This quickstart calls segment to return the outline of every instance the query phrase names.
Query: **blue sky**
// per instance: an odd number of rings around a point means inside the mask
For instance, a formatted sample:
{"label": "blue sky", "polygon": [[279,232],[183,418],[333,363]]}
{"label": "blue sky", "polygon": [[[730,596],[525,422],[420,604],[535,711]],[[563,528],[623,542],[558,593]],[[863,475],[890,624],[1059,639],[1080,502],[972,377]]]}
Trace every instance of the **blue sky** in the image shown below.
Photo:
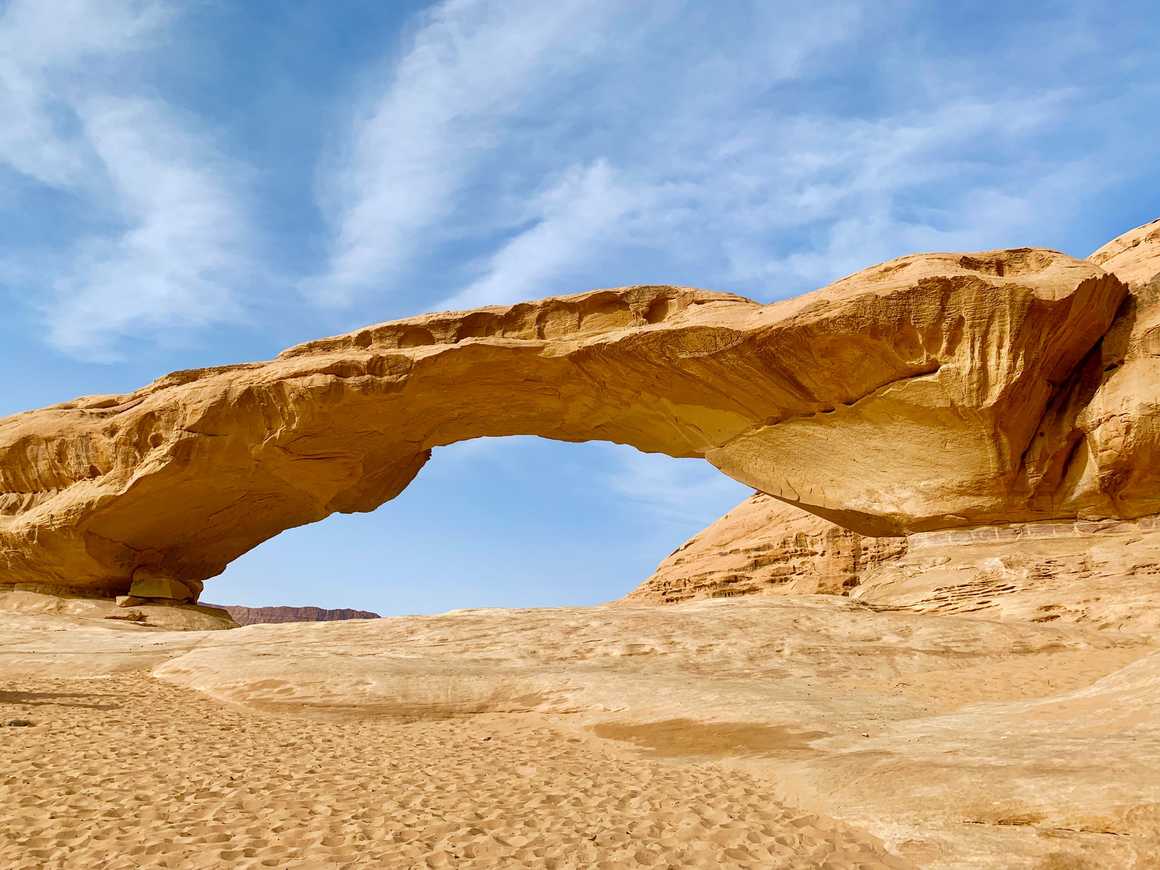
{"label": "blue sky", "polygon": [[[804,292],[864,266],[911,251],[1041,245],[1083,256],[1115,234],[1160,215],[1160,23],[1152,3],[840,3],[455,0],[443,3],[249,0],[0,0],[0,415],[87,394],[130,390],[169,370],[267,357],[296,342],[426,310],[469,307],[643,281],[682,283],[773,299]],[[439,611],[453,607],[597,602],[628,592],[669,551],[748,492],[700,462],[644,455],[614,444],[565,445],[521,437],[442,448],[408,491],[371,515],[339,517],[282,535],[239,560],[207,588],[211,600],[365,607],[387,613]]]}

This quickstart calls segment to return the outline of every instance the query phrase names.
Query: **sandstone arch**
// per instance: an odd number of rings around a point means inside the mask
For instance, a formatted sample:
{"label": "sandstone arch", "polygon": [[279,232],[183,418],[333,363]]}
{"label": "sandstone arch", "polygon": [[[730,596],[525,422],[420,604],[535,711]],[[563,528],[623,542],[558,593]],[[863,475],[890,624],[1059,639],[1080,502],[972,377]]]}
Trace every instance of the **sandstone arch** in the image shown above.
{"label": "sandstone arch", "polygon": [[[1088,259],[1123,280],[1131,291],[1104,337],[1077,368],[1044,417],[1025,461],[1061,515],[1079,514],[1097,521],[1004,524],[906,537],[867,538],[761,494],[754,494],[676,550],[629,596],[629,600],[671,603],[705,597],[812,592],[853,593],[864,600],[931,609],[1026,613],[1071,584],[1076,600],[1086,602],[1069,618],[1090,618],[1087,602],[1102,597],[1128,613],[1103,617],[1147,624],[1150,608],[1138,606],[1157,597],[1152,585],[1160,540],[1160,516],[1142,517],[1160,510],[1160,309],[1160,219],[1127,232],[1098,249]],[[1033,618],[1063,619],[1062,608],[1048,606]]]}
{"label": "sandstone arch", "polygon": [[273,361],[173,373],[130,395],[87,398],[0,420],[0,584],[120,594],[136,581],[194,593],[232,559],[286,528],[319,520],[332,513],[370,510],[401,492],[437,446],[476,437],[526,434],[571,441],[602,439],[681,457],[699,456],[741,481],[861,532],[880,535],[1075,512],[1076,506],[1059,504],[1048,462],[1032,449],[1041,421],[1081,362],[1106,331],[1127,292],[1124,284],[1095,265],[1051,251],[1019,249],[971,254],[918,255],[891,261],[799,298],[765,306],[733,295],[670,286],[636,286],[474,311],[412,318],[290,348]]}

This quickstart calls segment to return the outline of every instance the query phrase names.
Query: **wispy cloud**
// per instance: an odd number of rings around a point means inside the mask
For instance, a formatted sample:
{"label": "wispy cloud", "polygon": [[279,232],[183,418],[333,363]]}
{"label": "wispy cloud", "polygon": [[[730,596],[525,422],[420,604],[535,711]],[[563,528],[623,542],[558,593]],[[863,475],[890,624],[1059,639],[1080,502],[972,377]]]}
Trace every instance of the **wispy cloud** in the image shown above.
{"label": "wispy cloud", "polygon": [[523,436],[500,438],[480,438],[436,449],[431,462],[422,474],[447,480],[467,479],[481,468],[486,479],[543,480],[550,486],[555,475],[567,485],[612,493],[612,501],[630,505],[628,513],[645,515],[657,522],[695,528],[708,524],[748,496],[753,490],[727,477],[702,459],[675,459],[666,455],[642,453],[624,444],[594,443],[583,446],[563,445],[547,445],[543,439]]}
{"label": "wispy cloud", "polygon": [[443,305],[454,308],[470,308],[488,304],[499,304],[565,289],[551,287],[551,279],[611,242],[608,237],[630,210],[648,211],[651,205],[647,191],[634,192],[619,181],[607,163],[600,161],[590,166],[569,168],[555,184],[534,199],[536,219],[532,227],[518,234],[489,257],[483,275]]}
{"label": "wispy cloud", "polygon": [[237,316],[239,308],[231,283],[244,274],[248,224],[234,188],[237,175],[193,119],[157,97],[139,95],[154,88],[125,71],[129,60],[159,47],[174,11],[168,3],[145,0],[64,0],[60,3],[14,0],[0,18],[0,166],[74,197],[79,208],[113,228],[74,240],[66,254],[56,256],[52,274],[37,276],[36,283],[50,290],[46,295],[29,288],[30,303],[46,321],[49,340],[64,352],[90,359],[115,359],[122,339],[156,337],[159,331],[195,327]]}
{"label": "wispy cloud", "polygon": [[151,43],[169,17],[169,9],[158,3],[74,0],[46,3],[33,0],[13,0],[0,10],[0,118],[0,163],[42,183],[58,187],[79,187],[87,184],[95,167],[95,156],[76,127],[71,106],[94,76],[102,76],[110,60],[136,53]]}
{"label": "wispy cloud", "polygon": [[[631,247],[672,271],[648,277],[680,280],[681,260],[712,271],[726,286],[800,292],[882,260],[913,251],[959,249],[1006,243],[1039,216],[1029,201],[1046,202],[1050,177],[1006,191],[995,180],[958,192],[943,206],[926,205],[907,214],[899,202],[941,182],[947,172],[986,174],[962,143],[1017,141],[1059,117],[1065,109],[1065,95],[1026,103],[1011,100],[983,106],[970,102],[945,106],[936,113],[892,117],[873,122],[827,117],[803,119],[735,118],[720,141],[707,140],[703,129],[680,136],[658,119],[666,150],[657,159],[632,161],[615,169],[604,158],[587,167],[571,167],[547,191],[530,196],[531,224],[489,255],[482,275],[443,304],[462,308],[501,303],[583,288],[557,286],[562,276],[598,275],[595,265],[616,263],[618,251]],[[1073,180],[1081,178],[1083,167],[1067,168]]]}
{"label": "wispy cloud", "polygon": [[[805,291],[856,269],[912,250],[996,245],[1019,241],[1046,218],[1059,219],[1076,201],[1054,185],[1037,145],[1083,109],[1084,92],[1065,85],[1015,87],[1001,78],[969,73],[962,60],[934,57],[920,35],[910,43],[906,28],[925,24],[903,4],[883,4],[881,16],[865,14],[863,4],[823,1],[806,7],[743,2],[708,15],[694,3],[661,4],[648,16],[630,16],[605,4],[545,4],[452,0],[428,14],[324,176],[324,202],[335,229],[327,270],[310,285],[316,299],[348,303],[363,294],[380,299],[419,274],[449,306],[466,307],[640,280],[667,280],[733,289],[767,298]],[[1088,43],[1064,38],[1085,23],[1058,22],[1054,51],[1081,52]],[[1068,166],[1086,177],[1104,153]]]}
{"label": "wispy cloud", "polygon": [[[698,210],[722,214],[728,237],[721,240],[729,278],[742,285],[806,290],[880,261],[915,251],[969,249],[1032,242],[1025,234],[1049,209],[1058,216],[1069,206],[1069,195],[1060,181],[1059,168],[1049,171],[1018,151],[1075,110],[1073,95],[1061,90],[1026,99],[1006,98],[982,102],[974,98],[938,105],[926,111],[905,111],[871,121],[830,116],[800,119],[766,129],[758,149],[751,131],[727,156],[753,180],[742,200],[737,190],[699,185],[710,197]],[[1090,179],[1093,162],[1065,165],[1072,184]],[[1012,155],[1002,164],[995,158],[1006,151]],[[747,202],[761,202],[761,208],[747,207]]]}
{"label": "wispy cloud", "polygon": [[560,0],[550,3],[497,3],[484,0],[450,0],[429,11],[403,56],[388,74],[386,87],[368,100],[321,180],[322,198],[334,230],[326,272],[306,284],[311,295],[322,302],[343,303],[398,276],[401,267],[421,244],[420,237],[462,205],[461,186],[485,156],[501,146],[514,117],[528,111],[528,101],[544,87],[545,80],[568,69],[600,44],[600,25],[616,4],[602,0]]}
{"label": "wispy cloud", "polygon": [[[732,123],[757,92],[797,76],[815,53],[845,41],[862,17],[855,4],[826,2],[812,14],[748,3],[723,17],[681,2],[661,4],[646,12],[606,2],[500,3],[489,0],[449,0],[431,11],[367,108],[354,121],[345,146],[324,168],[321,199],[334,228],[327,270],[305,285],[316,300],[342,304],[373,291],[388,292],[420,261],[442,259],[440,245],[466,242],[491,252],[453,270],[477,274],[453,294],[450,305],[494,303],[535,294],[595,253],[622,246],[668,244],[663,235],[680,213],[698,207],[695,188],[682,200],[681,188],[722,183],[703,177],[704,149],[721,122]],[[727,54],[720,51],[720,40],[731,40]]]}
{"label": "wispy cloud", "polygon": [[605,452],[613,470],[601,481],[614,492],[660,519],[695,525],[707,525],[749,495],[752,490],[728,478],[705,461],[697,459],[675,460],[665,455],[644,453],[609,447]]}
{"label": "wispy cloud", "polygon": [[241,316],[232,284],[246,273],[249,231],[233,192],[229,188],[230,168],[217,165],[211,148],[190,130],[193,125],[165,105],[155,101],[105,97],[86,100],[77,107],[85,138],[98,157],[125,229],[118,234],[89,239],[79,244],[69,268],[55,280],[55,303],[45,312],[50,322],[50,338],[56,346],[79,355],[104,356],[115,354],[118,340],[156,329],[197,327]]}
{"label": "wispy cloud", "polygon": [[[1051,241],[1039,228],[1075,220],[1101,187],[1135,159],[1129,109],[1146,103],[1154,52],[1117,31],[1124,51],[1105,63],[1106,38],[1093,38],[1091,15],[1060,10],[1040,45],[1045,15],[1006,16],[970,39],[946,41],[949,14],[904,3],[826,0],[794,5],[753,0],[715,6],[680,0],[641,5],[604,0],[445,0],[418,13],[390,40],[356,39],[358,50],[374,57],[357,86],[305,106],[322,117],[352,105],[313,173],[302,167],[309,140],[286,163],[263,164],[265,191],[315,186],[324,226],[293,196],[270,197],[271,219],[298,268],[324,248],[313,273],[281,307],[287,321],[325,320],[326,328],[447,305],[466,307],[637,281],[689,283],[771,298],[807,290],[861,267],[912,250]],[[111,358],[127,345],[243,317],[255,305],[257,213],[243,151],[229,157],[207,121],[166,100],[162,53],[187,40],[188,7],[173,0],[0,0],[0,181],[51,191],[52,206],[75,220],[54,239],[0,254],[0,277],[41,316],[48,340],[75,356]],[[297,111],[297,89],[265,107]],[[226,129],[237,148],[254,127]],[[1129,93],[1119,87],[1125,68],[1140,81]],[[239,12],[246,26],[280,26]],[[239,70],[230,68],[213,85],[227,88]],[[318,65],[332,71],[338,59],[318,56]],[[1053,73],[1071,66],[1089,71],[1082,76]],[[237,125],[236,105],[222,119]]]}

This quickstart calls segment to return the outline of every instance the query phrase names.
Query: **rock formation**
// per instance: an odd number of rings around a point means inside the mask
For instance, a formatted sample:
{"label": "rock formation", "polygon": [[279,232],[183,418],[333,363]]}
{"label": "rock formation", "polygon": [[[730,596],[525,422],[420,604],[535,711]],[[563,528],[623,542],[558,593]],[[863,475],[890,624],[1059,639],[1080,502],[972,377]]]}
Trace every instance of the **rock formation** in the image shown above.
{"label": "rock formation", "polygon": [[[401,492],[438,446],[475,437],[526,434],[573,441],[603,439],[682,457],[703,457],[735,479],[864,534],[899,534],[977,524],[1086,516],[1138,516],[1156,511],[1157,490],[1150,482],[1155,430],[1141,424],[1152,407],[1142,395],[1154,345],[1136,296],[1102,266],[1045,250],[1015,249],[972,254],[929,254],[898,258],[796,299],[764,306],[737,296],[676,287],[643,286],[393,322],[291,348],[272,361],[173,373],[132,394],[87,398],[0,420],[0,586],[151,596],[163,584],[172,598],[192,598],[233,559],[280,531],[340,512],[369,511]],[[1103,264],[1118,268],[1154,243],[1151,238],[1108,252]],[[1121,328],[1107,333],[1119,311]]]}
{"label": "rock formation", "polygon": [[861,583],[865,574],[875,566],[902,556],[907,550],[907,537],[873,537],[861,535],[760,492],[755,494],[685,543],[660,564],[654,573],[625,599],[629,602],[676,603],[693,599],[720,598],[754,594],[845,594]]}
{"label": "rock formation", "polygon": [[663,604],[736,596],[816,593],[846,595],[877,609],[979,615],[994,619],[1070,623],[1140,635],[1154,635],[1160,631],[1160,517],[1120,520],[1025,523],[920,533],[902,537],[869,537],[850,531],[762,494],[755,494],[683,545],[662,563],[624,602]]}
{"label": "rock formation", "polygon": [[1127,283],[1131,291],[1107,335],[1072,377],[1072,386],[1055,404],[1040,430],[1047,436],[1036,443],[1053,446],[1040,448],[1032,458],[1045,474],[1039,485],[1051,491],[1064,515],[1075,508],[1078,515],[1133,516],[1160,512],[1160,490],[1155,472],[1160,464],[1160,219],[1124,234],[1093,253],[1089,259]]}
{"label": "rock formation", "polygon": [[380,615],[372,612],[345,608],[327,609],[311,606],[284,606],[250,607],[235,605],[213,605],[223,609],[240,625],[340,621],[362,619],[380,619]]}
{"label": "rock formation", "polygon": [[[845,592],[875,604],[957,612],[968,609],[1035,619],[1142,625],[1156,608],[1140,608],[1145,601],[1160,604],[1160,591],[1150,588],[1160,569],[1160,529],[1155,522],[1060,522],[985,526],[966,531],[869,538],[757,493],[680,547],[626,600],[673,603],[696,598],[803,592]],[[1160,511],[1160,490],[1155,477],[1160,447],[1160,220],[1133,230],[1102,247],[1088,259],[1127,282],[1131,291],[1107,334],[1079,366],[1046,415],[1027,456],[1040,475],[1034,485],[1039,493],[1050,493],[1057,516],[1128,517]],[[1135,604],[1127,610],[1082,606],[1105,590]]]}

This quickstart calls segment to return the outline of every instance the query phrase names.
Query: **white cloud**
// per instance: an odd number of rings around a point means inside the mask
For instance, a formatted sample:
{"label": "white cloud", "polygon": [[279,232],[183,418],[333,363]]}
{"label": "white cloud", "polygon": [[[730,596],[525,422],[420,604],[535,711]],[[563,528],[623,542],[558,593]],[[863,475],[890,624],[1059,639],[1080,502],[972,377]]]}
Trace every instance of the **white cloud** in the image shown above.
{"label": "white cloud", "polygon": [[168,3],[145,0],[63,0],[54,3],[14,0],[0,18],[0,166],[75,197],[78,209],[118,227],[110,232],[75,240],[69,253],[55,257],[55,275],[37,280],[54,291],[31,302],[47,321],[49,341],[70,354],[93,359],[115,358],[120,339],[197,326],[236,317],[239,308],[229,283],[243,273],[247,225],[233,185],[237,176],[191,119],[157,98],[132,95],[148,86],[124,73],[130,59],[158,46],[172,12]]}
{"label": "white cloud", "polygon": [[[643,9],[606,2],[494,2],[490,0],[448,0],[429,13],[379,91],[353,123],[344,148],[324,169],[320,197],[334,229],[327,270],[304,286],[317,301],[345,305],[371,290],[386,291],[442,243],[487,235],[504,240],[481,259],[484,273],[453,293],[452,306],[487,304],[550,292],[552,282],[596,251],[626,243],[670,245],[665,236],[674,223],[721,194],[722,177],[706,177],[705,160],[719,150],[720,127],[747,113],[753,94],[799,75],[818,53],[848,39],[863,19],[855,3],[825,3],[807,12],[759,3],[743,5],[724,17],[693,4],[674,2]],[[728,154],[719,153],[719,163],[731,170]],[[731,179],[744,186],[743,166]]]}
{"label": "white cloud", "polygon": [[86,81],[101,74],[102,64],[115,57],[137,52],[152,41],[169,14],[166,7],[158,3],[81,0],[55,0],[51,3],[34,0],[12,0],[0,15],[0,154],[0,163],[43,183],[60,187],[85,186],[94,167],[93,156],[76,130],[71,103],[85,89]]}
{"label": "white cloud", "polygon": [[552,75],[574,63],[598,42],[598,30],[614,3],[583,0],[556,0],[552,3],[492,2],[485,0],[449,0],[429,12],[407,52],[390,73],[387,86],[354,122],[342,153],[333,160],[321,182],[323,202],[334,228],[327,272],[306,284],[309,293],[319,301],[341,304],[391,279],[419,245],[420,235],[451,214],[459,202],[460,188],[481,159],[504,140],[506,124]]}
{"label": "white cloud", "polygon": [[631,210],[648,209],[647,191],[633,191],[620,183],[607,163],[601,161],[587,167],[571,167],[560,180],[536,199],[537,220],[532,227],[518,234],[492,255],[482,276],[443,305],[452,308],[469,308],[492,304],[502,304],[526,298],[566,292],[569,288],[552,287],[550,281],[557,274],[598,251],[601,242],[608,244],[617,224]]}
{"label": "white cloud", "polygon": [[[1033,242],[1027,233],[1043,220],[1045,206],[1063,212],[1075,198],[1067,189],[1091,178],[1091,166],[1073,163],[1047,172],[1037,166],[1029,172],[1015,160],[999,171],[984,162],[994,155],[976,150],[977,143],[1014,146],[1066,116],[1070,94],[1062,91],[1027,100],[964,101],[950,103],[929,112],[905,114],[869,122],[832,117],[792,123],[777,140],[776,163],[745,153],[731,155],[733,161],[750,165],[762,209],[731,211],[735,230],[724,243],[731,276],[738,282],[806,290],[888,259],[916,251],[975,249]],[[813,229],[802,244],[785,254],[771,253],[778,235],[804,227]],[[729,212],[719,190],[705,208]],[[932,189],[946,191],[942,197],[929,194]]]}
{"label": "white cloud", "polygon": [[[1041,215],[1030,202],[1066,201],[1066,186],[1054,185],[1049,176],[1005,189],[996,181],[954,192],[945,204],[899,215],[898,202],[946,180],[949,173],[987,173],[973,166],[972,142],[1015,142],[1056,120],[1065,109],[1066,93],[1030,101],[966,102],[950,104],[934,112],[889,117],[872,122],[835,117],[781,118],[739,116],[711,131],[691,125],[678,113],[674,129],[662,124],[656,137],[666,143],[654,158],[613,169],[607,160],[568,169],[546,192],[533,195],[524,217],[532,224],[488,255],[483,274],[443,304],[463,308],[585,289],[585,285],[558,286],[559,277],[583,271],[584,263],[615,263],[615,251],[631,245],[670,265],[683,259],[699,269],[714,265],[729,289],[739,286],[801,292],[883,260],[914,251],[967,249],[1002,245],[1021,238]],[[806,227],[811,231],[786,254],[776,253],[779,246]],[[1083,167],[1068,166],[1072,178],[1082,177]],[[671,273],[646,276],[650,280],[673,279]]]}
{"label": "white cloud", "polygon": [[160,328],[189,328],[238,317],[241,310],[231,288],[233,280],[244,273],[248,230],[226,179],[230,173],[213,165],[212,150],[191,133],[185,120],[157,101],[112,98],[87,99],[78,109],[84,135],[103,167],[113,199],[127,228],[117,235],[89,239],[79,245],[69,269],[56,280],[56,300],[48,312],[51,342],[65,351],[92,357],[114,355],[117,340]]}
{"label": "white cloud", "polygon": [[[641,280],[702,284],[767,298],[798,292],[891,256],[922,248],[958,248],[1022,242],[1047,219],[1059,221],[1081,201],[1051,177],[1054,167],[1035,147],[1040,136],[1087,110],[1084,93],[1013,85],[935,56],[907,38],[916,22],[900,4],[865,15],[862,4],[822,0],[807,6],[751,2],[722,9],[676,0],[642,6],[605,0],[448,0],[418,15],[395,60],[367,79],[366,100],[336,99],[357,105],[318,175],[318,196],[331,232],[321,273],[302,284],[316,304],[368,303],[351,318],[381,316],[386,292],[410,292],[390,313],[443,300],[464,307]],[[158,48],[165,44],[176,6],[164,0],[14,0],[0,10],[0,166],[75,197],[79,212],[116,226],[67,248],[48,279],[27,268],[35,252],[21,252],[22,263],[0,263],[5,274],[33,274],[17,283],[52,288],[43,306],[51,341],[74,354],[109,356],[121,342],[240,317],[246,305],[251,234],[239,173],[192,119],[146,91]],[[1092,179],[1091,164],[1113,165],[1102,152],[1066,168]],[[898,31],[874,60],[861,56],[883,35],[876,28]],[[921,50],[890,65],[889,48],[911,45]],[[305,236],[285,241],[310,248]]]}
{"label": "white cloud", "polygon": [[748,496],[753,490],[727,477],[702,459],[676,459],[662,454],[647,454],[609,446],[606,452],[614,469],[603,482],[613,491],[661,519],[696,525],[707,525]]}
{"label": "white cloud", "polygon": [[[696,283],[771,297],[796,293],[909,250],[1020,242],[1048,210],[1068,203],[1044,187],[1034,151],[1021,147],[1075,111],[1077,94],[1061,89],[1007,95],[975,82],[943,83],[935,59],[921,58],[922,92],[891,111],[855,113],[799,104],[783,110],[776,93],[785,84],[804,94],[815,76],[824,81],[834,60],[850,65],[839,49],[876,24],[857,4],[821,2],[807,8],[740,3],[727,14],[704,17],[696,4],[661,4],[651,16],[631,16],[602,4],[536,4],[451,0],[432,11],[349,136],[349,148],[323,174],[324,199],[335,234],[326,273],[307,285],[316,300],[344,304],[374,290],[381,297],[426,265],[452,288],[442,304],[460,309],[643,279]],[[1004,145],[1014,150],[1005,164],[995,160]]]}

